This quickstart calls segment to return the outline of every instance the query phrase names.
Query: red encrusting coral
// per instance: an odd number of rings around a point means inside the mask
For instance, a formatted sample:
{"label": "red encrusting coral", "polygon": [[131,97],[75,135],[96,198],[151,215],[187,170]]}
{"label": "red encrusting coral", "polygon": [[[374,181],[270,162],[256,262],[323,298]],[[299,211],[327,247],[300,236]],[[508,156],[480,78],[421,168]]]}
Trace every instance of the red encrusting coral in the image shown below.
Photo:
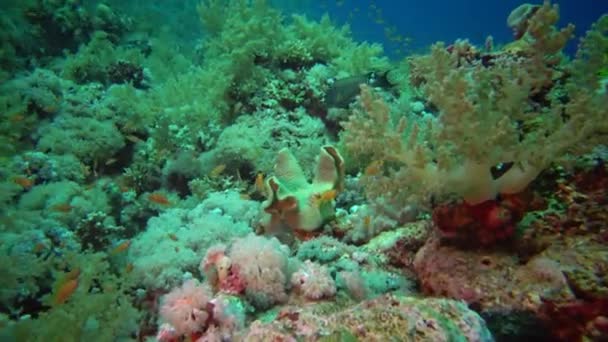
{"label": "red encrusting coral", "polygon": [[546,326],[551,332],[556,341],[566,341],[601,340],[599,338],[608,336],[608,298],[602,298],[589,301],[578,300],[563,302],[544,301],[540,311],[540,316],[543,320]]}
{"label": "red encrusting coral", "polygon": [[537,209],[541,206],[535,195],[530,192],[523,192],[518,194],[502,195],[499,199],[486,201],[473,205],[463,202],[442,204],[433,210],[433,221],[443,239],[475,246],[486,246],[511,238],[514,234],[517,223],[521,220],[526,212]]}

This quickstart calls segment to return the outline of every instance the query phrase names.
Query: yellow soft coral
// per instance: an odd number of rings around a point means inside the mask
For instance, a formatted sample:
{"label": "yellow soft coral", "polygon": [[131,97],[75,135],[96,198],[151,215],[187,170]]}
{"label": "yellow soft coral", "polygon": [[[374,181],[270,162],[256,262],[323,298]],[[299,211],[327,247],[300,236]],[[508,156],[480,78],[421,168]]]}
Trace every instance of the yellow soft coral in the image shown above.
{"label": "yellow soft coral", "polygon": [[292,153],[286,148],[279,151],[275,168],[275,175],[267,180],[265,186],[267,194],[267,199],[262,206],[265,214],[262,223],[268,232],[274,232],[285,228],[310,232],[320,228],[322,224],[334,215],[334,198],[338,191],[342,190],[344,174],[343,160],[338,151],[333,146],[325,146],[321,148],[314,177],[312,182],[308,182],[302,169]]}

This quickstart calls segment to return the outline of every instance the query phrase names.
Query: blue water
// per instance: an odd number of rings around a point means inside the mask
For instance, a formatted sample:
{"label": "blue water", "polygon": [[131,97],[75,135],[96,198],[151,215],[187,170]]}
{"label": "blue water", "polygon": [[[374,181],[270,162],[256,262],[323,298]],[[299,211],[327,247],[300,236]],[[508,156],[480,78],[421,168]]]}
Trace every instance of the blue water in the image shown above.
{"label": "blue water", "polygon": [[[492,35],[496,43],[506,43],[512,40],[511,29],[505,24],[510,11],[526,1],[512,0],[497,0],[493,1],[473,0],[432,0],[418,1],[380,0],[376,1],[360,0],[268,0],[272,5],[280,9],[287,17],[291,14],[305,15],[310,18],[318,19],[325,13],[329,14],[333,22],[338,25],[348,24],[352,30],[355,40],[380,43],[384,46],[386,54],[394,59],[400,58],[412,53],[422,53],[432,44],[438,41],[450,43],[458,39],[468,39],[476,44],[482,45],[488,35]],[[198,39],[202,34],[196,8],[198,0],[185,0],[179,3],[167,2],[155,5],[143,2],[125,2],[109,1],[117,6],[132,10],[137,7],[153,15],[159,15],[172,31],[178,32],[187,45]],[[602,13],[608,12],[608,0],[563,0],[551,2],[560,6],[560,27],[570,23],[576,24],[576,36],[581,36]],[[394,32],[391,36],[399,35],[408,39],[408,43],[391,41],[385,32],[388,28]],[[572,40],[565,51],[572,55],[576,49],[576,40]],[[542,0],[530,2],[542,5]]]}
{"label": "blue water", "polygon": [[[325,1],[326,6],[321,5],[316,10],[303,5],[299,9],[318,15],[326,10],[334,20],[340,23],[349,23],[356,39],[383,43],[388,54],[393,57],[400,57],[412,52],[420,52],[436,41],[452,42],[460,38],[466,38],[477,44],[482,44],[488,35],[492,35],[496,43],[507,42],[512,38],[511,31],[505,23],[510,11],[526,1],[508,0],[485,1],[481,0],[457,0],[453,1],[439,0],[411,1],[380,0],[376,1],[354,0],[345,1]],[[564,0],[551,2],[560,6],[560,24],[574,23],[577,36],[582,35],[601,14],[608,12],[608,1],[594,0]],[[385,29],[392,27],[403,36],[411,38],[411,43],[405,44],[389,41],[384,33]],[[577,46],[574,39],[566,50],[572,54]],[[530,2],[542,4],[542,0]]]}

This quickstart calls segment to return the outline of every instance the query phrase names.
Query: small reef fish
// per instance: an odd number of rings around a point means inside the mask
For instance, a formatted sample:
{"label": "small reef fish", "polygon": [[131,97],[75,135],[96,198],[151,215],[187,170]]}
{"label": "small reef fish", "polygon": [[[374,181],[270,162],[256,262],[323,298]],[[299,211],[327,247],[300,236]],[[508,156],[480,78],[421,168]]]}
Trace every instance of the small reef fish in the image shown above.
{"label": "small reef fish", "polygon": [[108,166],[109,166],[117,162],[119,160],[116,158],[111,158],[107,160],[106,159],[105,165]]}
{"label": "small reef fish", "polygon": [[337,196],[338,192],[334,189],[330,189],[322,193],[316,194],[313,196],[313,200],[312,202],[313,206],[317,207],[317,208],[328,202],[330,202],[334,200]]}
{"label": "small reef fish", "polygon": [[325,103],[328,108],[347,108],[349,104],[353,101],[360,92],[360,87],[363,83],[374,87],[389,88],[395,86],[389,80],[388,74],[390,73],[390,70],[382,73],[374,72],[370,72],[362,75],[354,76],[336,80],[326,93],[325,99]]}
{"label": "small reef fish", "polygon": [[139,143],[144,141],[140,138],[136,136],[131,134],[132,135],[126,135],[125,138],[129,141],[133,143]]}
{"label": "small reef fish", "polygon": [[52,299],[53,305],[60,305],[66,302],[72,295],[78,287],[79,282],[80,268],[76,268],[66,274],[62,280],[58,282],[53,293]]}
{"label": "small reef fish", "polygon": [[42,252],[47,249],[47,245],[45,243],[41,242],[38,242],[33,246],[32,251],[33,253],[38,254]]}
{"label": "small reef fish", "polygon": [[178,237],[173,233],[169,233],[168,236],[171,240],[176,241],[178,241]]}
{"label": "small reef fish", "polygon": [[51,209],[52,210],[57,212],[66,213],[70,212],[74,207],[67,203],[60,203],[52,206]]}
{"label": "small reef fish", "polygon": [[131,190],[130,186],[129,186],[127,181],[124,176],[122,176],[117,179],[115,184],[116,184],[121,192],[127,192]]}
{"label": "small reef fish", "polygon": [[22,114],[16,114],[11,116],[10,115],[9,120],[10,122],[15,123],[21,122],[25,120],[26,116]]}
{"label": "small reef fish", "polygon": [[258,172],[256,176],[254,186],[255,184],[255,191],[257,191],[259,193],[264,194],[265,190],[265,185],[264,187],[265,182],[265,178],[263,173],[262,172]]}
{"label": "small reef fish", "polygon": [[367,176],[375,176],[381,173],[382,173],[382,169],[384,162],[381,160],[376,160],[369,164],[365,169],[364,174]]}
{"label": "small reef fish", "polygon": [[148,195],[148,200],[154,203],[162,205],[169,205],[171,204],[169,200],[168,200],[166,196],[160,193],[153,193]]}
{"label": "small reef fish", "polygon": [[366,215],[363,219],[364,228],[366,229],[370,229],[369,228],[371,224],[371,219],[372,219],[370,215]]}
{"label": "small reef fish", "polygon": [[220,164],[213,168],[209,173],[209,177],[212,178],[216,178],[222,174],[226,168],[226,165],[224,164]]}
{"label": "small reef fish", "polygon": [[131,241],[132,240],[125,240],[117,245],[110,251],[110,255],[115,256],[125,251],[130,247]]}
{"label": "small reef fish", "polygon": [[27,189],[31,188],[34,184],[34,180],[33,180],[30,178],[23,176],[17,176],[13,178],[13,181],[14,183],[19,185],[25,189]]}

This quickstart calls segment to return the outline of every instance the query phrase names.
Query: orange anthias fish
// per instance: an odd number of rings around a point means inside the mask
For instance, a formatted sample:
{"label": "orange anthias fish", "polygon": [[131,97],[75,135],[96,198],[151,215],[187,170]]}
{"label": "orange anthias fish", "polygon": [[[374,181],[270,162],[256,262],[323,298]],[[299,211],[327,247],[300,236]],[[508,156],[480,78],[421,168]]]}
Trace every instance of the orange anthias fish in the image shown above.
{"label": "orange anthias fish", "polygon": [[114,256],[119,254],[127,250],[129,247],[131,243],[131,240],[125,240],[117,245],[110,251],[110,255]]}
{"label": "orange anthias fish", "polygon": [[13,182],[19,185],[25,189],[29,189],[30,188],[34,185],[34,181],[30,178],[22,176],[17,176],[13,178]]}
{"label": "orange anthias fish", "polygon": [[171,204],[169,200],[168,200],[166,196],[160,193],[153,193],[148,195],[148,199],[152,202],[162,205],[169,205]]}
{"label": "orange anthias fish", "polygon": [[62,203],[54,205],[50,208],[54,211],[59,212],[66,213],[70,212],[73,208],[74,207],[67,203]]}
{"label": "orange anthias fish", "polygon": [[43,242],[38,242],[33,246],[32,251],[33,253],[38,254],[42,252],[47,249],[47,245]]}
{"label": "orange anthias fish", "polygon": [[316,194],[314,195],[313,200],[313,205],[317,207],[318,207],[328,202],[333,201],[336,197],[338,193],[336,189],[331,189],[322,193]]}
{"label": "orange anthias fish", "polygon": [[55,290],[52,297],[52,301],[54,305],[60,305],[66,302],[76,290],[79,284],[78,280],[80,273],[80,268],[76,268],[71,271],[67,273],[61,281],[56,284]]}
{"label": "orange anthias fish", "polygon": [[13,123],[16,123],[24,121],[26,117],[25,115],[17,113],[9,117],[9,121]]}
{"label": "orange anthias fish", "polygon": [[368,229],[370,227],[371,223],[371,217],[370,215],[366,215],[363,220],[364,228]]}
{"label": "orange anthias fish", "polygon": [[258,172],[255,179],[255,191],[256,191],[261,194],[264,194],[265,192],[265,188],[264,184],[265,180],[264,174],[262,172]]}
{"label": "orange anthias fish", "polygon": [[383,170],[382,170],[384,162],[381,160],[376,160],[369,164],[365,169],[364,174],[367,176],[375,176],[381,173],[382,173]]}

